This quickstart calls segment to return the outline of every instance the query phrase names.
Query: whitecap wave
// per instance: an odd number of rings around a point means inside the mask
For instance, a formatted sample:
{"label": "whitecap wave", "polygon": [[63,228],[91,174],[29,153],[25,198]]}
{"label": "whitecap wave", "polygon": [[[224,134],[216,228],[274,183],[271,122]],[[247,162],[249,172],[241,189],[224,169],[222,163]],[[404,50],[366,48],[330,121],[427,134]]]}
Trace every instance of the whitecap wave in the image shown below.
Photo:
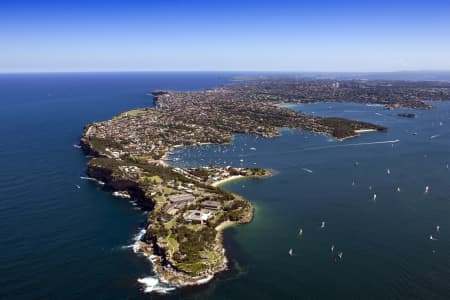
{"label": "whitecap wave", "polygon": [[169,292],[174,290],[176,288],[167,285],[161,282],[157,277],[153,276],[148,276],[150,277],[139,278],[136,280],[144,286],[143,290],[145,293],[149,293],[153,292],[161,294],[166,294]]}
{"label": "whitecap wave", "polygon": [[145,234],[146,232],[146,230],[145,229],[141,229],[133,238],[134,243],[130,246],[134,249],[133,250],[135,253],[139,252],[140,248],[140,242]]}
{"label": "whitecap wave", "polygon": [[[175,288],[167,283],[163,282],[156,276],[147,276],[149,277],[139,278],[136,280],[143,285],[143,291],[146,293],[151,293],[166,294],[171,291],[175,290]],[[133,236],[134,243],[130,245],[121,247],[124,248],[132,248],[134,253],[139,253],[141,249],[141,243],[140,243],[142,239],[146,233],[146,229],[142,229]],[[156,256],[147,254],[148,253],[142,253],[153,265],[155,262]]]}
{"label": "whitecap wave", "polygon": [[138,253],[140,249],[140,242],[145,234],[146,232],[146,230],[145,229],[141,229],[139,232],[134,235],[132,239],[133,241],[133,243],[128,245],[124,245],[119,248],[124,249],[133,249],[134,254],[135,253]]}
{"label": "whitecap wave", "polygon": [[98,180],[95,178],[84,176],[80,176],[80,179],[85,180],[91,181],[95,182],[100,185],[104,185],[105,183],[99,180]]}

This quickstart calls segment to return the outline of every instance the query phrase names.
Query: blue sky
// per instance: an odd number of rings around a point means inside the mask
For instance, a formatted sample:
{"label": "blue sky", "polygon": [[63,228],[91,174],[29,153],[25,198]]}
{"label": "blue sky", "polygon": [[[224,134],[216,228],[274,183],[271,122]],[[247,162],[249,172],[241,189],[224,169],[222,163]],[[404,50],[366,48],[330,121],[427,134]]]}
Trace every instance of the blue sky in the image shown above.
{"label": "blue sky", "polygon": [[22,1],[0,1],[0,72],[55,71],[131,71],[244,70],[267,71],[383,71],[406,70],[450,70],[450,1],[433,0],[423,1],[384,0],[372,1],[333,1],[327,0],[305,1],[263,1],[217,1],[211,0],[199,1],[133,1]]}

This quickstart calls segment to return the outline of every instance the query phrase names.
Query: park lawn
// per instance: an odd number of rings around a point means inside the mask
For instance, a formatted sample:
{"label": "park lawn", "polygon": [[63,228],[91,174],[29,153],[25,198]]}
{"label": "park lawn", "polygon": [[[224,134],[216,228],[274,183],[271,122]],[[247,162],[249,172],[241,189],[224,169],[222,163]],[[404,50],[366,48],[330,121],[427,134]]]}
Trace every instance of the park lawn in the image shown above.
{"label": "park lawn", "polygon": [[163,183],[163,179],[160,177],[156,175],[155,176],[147,177],[151,182],[155,184],[159,184]]}
{"label": "park lawn", "polygon": [[136,110],[132,110],[124,112],[114,117],[115,119],[119,119],[124,117],[128,115],[129,116],[135,116],[140,114],[145,113],[145,111],[141,109],[134,109]]}
{"label": "park lawn", "polygon": [[168,249],[171,254],[172,254],[177,252],[179,248],[179,245],[176,239],[171,236],[167,239]]}
{"label": "park lawn", "polygon": [[159,203],[164,203],[166,201],[165,197],[161,196],[157,196],[153,197],[154,200]]}
{"label": "park lawn", "polygon": [[175,191],[174,189],[167,187],[163,187],[163,191],[165,195],[169,195],[174,193]]}

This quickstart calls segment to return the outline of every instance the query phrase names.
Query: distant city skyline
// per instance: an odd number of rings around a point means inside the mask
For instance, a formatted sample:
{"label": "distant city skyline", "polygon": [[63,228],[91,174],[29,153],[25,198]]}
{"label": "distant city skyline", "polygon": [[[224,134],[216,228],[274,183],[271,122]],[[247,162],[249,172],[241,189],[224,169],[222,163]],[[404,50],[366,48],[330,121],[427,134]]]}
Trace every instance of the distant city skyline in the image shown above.
{"label": "distant city skyline", "polygon": [[379,72],[421,70],[450,70],[450,2],[441,0],[420,1],[388,0],[373,1],[369,4],[362,1],[332,1],[328,0],[306,1],[199,1],[64,1],[19,1],[0,2],[0,72],[36,72],[143,71],[276,71],[299,72]]}

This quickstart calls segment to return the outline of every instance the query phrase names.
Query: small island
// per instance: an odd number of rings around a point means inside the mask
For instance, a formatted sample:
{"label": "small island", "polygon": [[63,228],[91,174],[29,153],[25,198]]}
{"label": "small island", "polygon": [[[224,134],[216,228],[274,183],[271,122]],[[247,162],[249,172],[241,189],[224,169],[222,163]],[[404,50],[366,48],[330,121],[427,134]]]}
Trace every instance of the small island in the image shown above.
{"label": "small island", "polygon": [[[329,135],[341,140],[354,137],[365,131],[387,131],[385,127],[368,123],[340,118],[325,118],[307,115],[283,107],[283,103],[307,103],[321,101],[340,101],[383,104],[390,108],[402,107],[431,108],[417,96],[437,93],[444,98],[448,95],[430,83],[431,88],[412,86],[406,83],[389,85],[384,82],[378,85],[368,82],[320,80],[265,79],[255,81],[251,80],[203,91],[191,92],[153,91],[154,107],[138,109],[121,113],[110,120],[86,125],[80,144],[85,153],[91,156],[87,171],[88,176],[100,181],[118,197],[137,199],[141,206],[149,209],[146,232],[139,245],[139,250],[152,259],[155,272],[162,281],[176,287],[201,284],[208,281],[217,273],[227,269],[227,259],[222,241],[222,231],[231,224],[241,224],[251,222],[253,215],[252,204],[240,196],[221,189],[220,184],[233,179],[246,178],[262,178],[272,175],[269,170],[257,168],[208,166],[196,168],[170,166],[166,162],[167,155],[177,147],[231,143],[234,134],[250,134],[268,138],[278,136],[278,128],[291,128]],[[412,98],[408,100],[397,94],[405,90]],[[391,102],[386,101],[391,95],[396,95]]]}

